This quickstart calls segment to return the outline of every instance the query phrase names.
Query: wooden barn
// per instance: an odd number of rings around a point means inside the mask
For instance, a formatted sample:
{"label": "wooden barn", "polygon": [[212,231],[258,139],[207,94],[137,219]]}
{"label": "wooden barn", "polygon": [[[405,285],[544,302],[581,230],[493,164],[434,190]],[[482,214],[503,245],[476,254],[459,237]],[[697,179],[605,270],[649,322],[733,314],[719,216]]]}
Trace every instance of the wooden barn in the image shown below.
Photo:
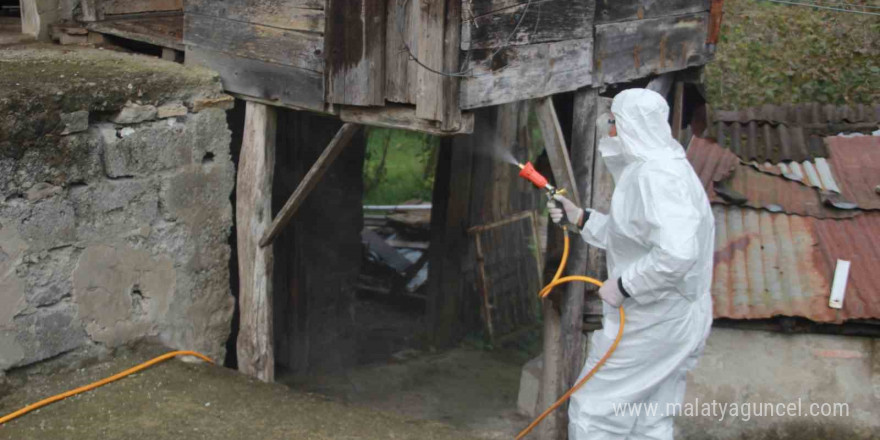
{"label": "wooden barn", "polygon": [[[272,381],[276,364],[299,371],[344,364],[351,339],[350,294],[361,258],[363,125],[410,130],[442,136],[433,192],[427,306],[428,331],[432,344],[445,347],[458,342],[475,324],[500,335],[539,321],[529,310],[531,298],[546,270],[554,270],[560,257],[561,234],[548,227],[545,258],[535,251],[541,231],[535,220],[544,202],[542,194],[516,178],[517,168],[496,158],[499,150],[520,160],[531,159],[585,206],[607,208],[612,183],[594,154],[598,116],[607,110],[608,98],[628,87],[650,87],[666,95],[673,109],[670,123],[680,139],[703,128],[689,124],[699,104],[701,67],[711,60],[719,33],[723,0],[82,0],[82,17],[89,31],[162,47],[164,56],[218,71],[226,91],[240,100],[229,119],[240,145],[236,203],[240,332],[237,347],[239,370]],[[596,311],[584,302],[584,286],[572,285],[543,304],[544,364],[539,404],[547,407],[576,377],[584,359],[584,316]],[[602,276],[602,255],[575,240],[568,271]],[[538,141],[546,153],[533,158],[528,147]],[[540,125],[540,135],[531,134],[529,120]]]}

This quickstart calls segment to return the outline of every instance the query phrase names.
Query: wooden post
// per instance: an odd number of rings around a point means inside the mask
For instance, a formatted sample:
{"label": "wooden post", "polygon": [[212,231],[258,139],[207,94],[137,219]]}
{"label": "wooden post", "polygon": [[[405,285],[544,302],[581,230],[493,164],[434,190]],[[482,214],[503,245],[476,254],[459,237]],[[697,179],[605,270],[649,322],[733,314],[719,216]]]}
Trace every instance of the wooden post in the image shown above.
{"label": "wooden post", "polygon": [[673,138],[680,142],[681,130],[683,119],[683,110],[684,102],[683,104],[684,90],[684,82],[678,80],[675,84],[675,90],[673,111],[672,120],[672,134]]}
{"label": "wooden post", "polygon": [[[582,197],[578,200],[582,207],[589,207],[592,203],[592,185],[594,154],[595,148],[598,88],[584,88],[575,92],[574,97],[572,133],[571,142],[571,161],[578,192]],[[582,283],[571,283],[566,286],[566,295],[562,315],[563,355],[563,368],[562,375],[565,388],[573,386],[585,362],[585,338],[583,332],[583,318],[586,286]],[[578,236],[573,236],[571,242],[570,254],[566,274],[585,274],[587,269],[588,247]]]}
{"label": "wooden post", "polygon": [[[572,313],[581,316],[583,304],[583,286],[571,285],[565,289],[566,294],[560,302],[564,311],[571,301],[576,308],[580,302],[580,310],[567,310],[566,315],[570,322],[563,321],[553,299],[549,298],[542,300],[544,323],[543,343],[544,352],[541,388],[538,401],[538,407],[543,410],[553,404],[561,394],[566,382],[567,371],[570,360],[565,358],[565,352],[582,351],[582,337],[579,333],[582,324],[577,325],[577,330],[571,327]],[[541,129],[545,147],[557,187],[566,189],[571,200],[581,203],[580,190],[576,182],[564,138],[551,96],[537,101],[536,111]],[[539,437],[551,439],[561,437],[565,426],[565,414],[557,413],[547,419]],[[569,272],[576,272],[580,265],[585,265],[585,258],[581,257],[569,264]],[[570,298],[573,294],[580,298]],[[577,242],[578,249],[583,247]],[[566,349],[567,344],[573,345]]]}
{"label": "wooden post", "polygon": [[351,123],[345,123],[340,129],[313,165],[279,213],[264,236],[260,241],[260,246],[268,246],[292,218],[302,203],[316,186],[342,150],[348,145],[351,139],[361,126]]}
{"label": "wooden post", "polygon": [[93,22],[98,20],[99,16],[97,8],[97,0],[80,0],[80,4],[82,16],[82,21],[87,22]]}
{"label": "wooden post", "polygon": [[671,72],[662,74],[651,80],[645,88],[656,92],[665,98],[666,98],[673,84],[675,76],[675,72]]}
{"label": "wooden post", "polygon": [[[462,256],[466,254],[468,249],[468,239],[466,229],[468,219],[472,172],[474,156],[466,137],[441,138],[441,143],[432,199],[431,230],[428,289],[428,323],[433,343],[439,347],[445,347],[455,344],[465,329],[460,325],[460,314],[462,283]],[[456,145],[459,141],[466,145]]]}
{"label": "wooden post", "polygon": [[239,279],[240,330],[237,341],[238,366],[241,372],[267,382],[274,381],[274,368],[272,290],[273,250],[271,246],[263,247],[259,245],[260,238],[267,229],[272,219],[272,206],[271,201],[274,165],[277,116],[275,108],[262,104],[247,101],[244,131],[237,178],[236,221]]}
{"label": "wooden post", "polygon": [[[611,198],[614,188],[614,183],[612,177],[605,167],[601,159],[594,155],[592,181],[591,208],[607,213],[610,210]],[[605,279],[607,275],[604,252],[599,249],[590,247],[588,254],[588,266],[589,270],[588,275],[601,279]],[[610,108],[612,100],[609,98],[599,98],[597,104],[597,114],[601,116],[606,114],[610,116]],[[596,137],[597,141],[607,135],[607,133],[597,133]]]}

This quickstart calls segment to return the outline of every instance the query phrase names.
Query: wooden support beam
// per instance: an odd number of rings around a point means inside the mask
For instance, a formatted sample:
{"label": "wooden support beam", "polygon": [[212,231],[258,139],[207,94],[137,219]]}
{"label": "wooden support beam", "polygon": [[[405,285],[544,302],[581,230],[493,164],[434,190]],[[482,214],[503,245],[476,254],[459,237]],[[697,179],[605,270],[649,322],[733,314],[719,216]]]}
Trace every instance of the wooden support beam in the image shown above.
{"label": "wooden support beam", "polygon": [[678,80],[675,84],[675,90],[673,111],[672,118],[672,135],[677,141],[681,142],[681,130],[683,121],[684,93],[684,82]]}
{"label": "wooden support beam", "polygon": [[557,187],[564,188],[568,191],[568,198],[581,204],[580,194],[574,177],[574,173],[560,124],[553,104],[552,97],[547,97],[536,100],[536,110],[546,151],[553,171],[553,176]]}
{"label": "wooden support beam", "polygon": [[668,94],[672,87],[675,77],[675,72],[671,72],[662,74],[652,79],[645,88],[656,92],[665,98]]}
{"label": "wooden support beam", "polygon": [[97,21],[99,18],[97,7],[96,0],[80,0],[80,6],[82,15],[81,17],[82,21],[86,22],[90,22]]}
{"label": "wooden support beam", "polygon": [[[596,157],[593,164],[591,207],[602,212],[609,212],[611,204],[611,198],[614,188],[614,182],[603,161]],[[604,279],[607,277],[604,251],[596,248],[590,248],[588,255],[588,274],[599,279]],[[597,111],[599,118],[610,117],[610,110],[612,99],[608,98],[598,98]],[[609,134],[599,132],[597,135],[597,142]],[[596,313],[601,313],[601,307],[599,307]]]}
{"label": "wooden support beam", "polygon": [[[547,408],[557,400],[566,384],[567,367],[568,361],[565,357],[565,342],[578,343],[578,335],[574,335],[563,320],[557,305],[568,304],[569,295],[577,288],[567,288],[564,298],[547,298],[542,300],[544,325],[543,340],[543,367],[538,405],[540,409]],[[567,189],[569,198],[579,204],[581,203],[580,190],[576,182],[564,137],[551,96],[537,100],[535,109],[541,129],[546,151],[557,187]],[[548,418],[542,427],[540,438],[554,439],[561,437],[566,418],[562,413]],[[583,286],[579,290],[581,308],[583,301]]]}
{"label": "wooden support beam", "polygon": [[428,326],[433,345],[440,347],[449,347],[458,342],[466,330],[461,324],[462,286],[464,282],[462,275],[462,256],[468,254],[468,237],[465,228],[468,223],[470,197],[472,185],[474,159],[474,151],[470,142],[473,137],[447,137],[441,139],[432,198],[433,207],[431,214],[428,289]]}
{"label": "wooden support beam", "polygon": [[351,139],[361,126],[351,123],[345,123],[340,129],[310,169],[297,188],[283,207],[267,232],[260,241],[260,246],[268,246],[292,218],[302,203],[316,186],[342,150],[348,145]]}
{"label": "wooden support beam", "polygon": [[[596,129],[598,88],[584,88],[575,92],[572,116],[571,159],[576,187],[581,197],[578,201],[584,208],[592,205],[592,194],[593,163],[595,159]],[[584,364],[585,358],[585,339],[583,331],[583,316],[585,304],[584,294],[587,286],[582,283],[569,283],[565,288],[566,295],[562,313],[563,361],[562,379],[566,388],[573,386]],[[566,274],[587,274],[588,246],[576,236],[571,241],[570,254]]]}
{"label": "wooden support beam", "polygon": [[274,367],[272,289],[273,251],[272,246],[262,247],[257,242],[270,224],[272,213],[271,197],[275,159],[275,147],[277,116],[275,109],[263,104],[248,102],[246,106],[245,124],[237,178],[236,207],[236,224],[239,278],[240,329],[237,341],[238,366],[241,372],[267,382],[274,381]]}

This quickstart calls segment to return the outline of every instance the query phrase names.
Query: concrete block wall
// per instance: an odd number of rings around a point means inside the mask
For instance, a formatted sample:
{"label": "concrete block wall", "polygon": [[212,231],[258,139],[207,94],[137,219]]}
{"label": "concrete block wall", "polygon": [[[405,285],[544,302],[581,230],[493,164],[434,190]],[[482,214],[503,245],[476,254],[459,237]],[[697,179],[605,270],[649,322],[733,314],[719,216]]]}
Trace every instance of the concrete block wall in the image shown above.
{"label": "concrete block wall", "polygon": [[196,350],[222,362],[234,305],[229,286],[229,264],[233,214],[230,199],[236,175],[229,151],[230,138],[225,111],[233,100],[222,94],[219,79],[211,73],[147,57],[109,53],[89,49],[67,50],[36,46],[0,52],[0,64],[8,65],[21,75],[2,75],[0,83],[0,371],[34,363],[73,351],[99,350],[153,337],[172,348]]}
{"label": "concrete block wall", "polygon": [[[719,440],[836,439],[878,439],[880,433],[880,339],[841,335],[787,334],[714,327],[696,369],[689,373],[685,399],[675,418],[675,439],[692,440],[714,439]],[[517,407],[524,416],[534,417],[544,408],[535,408],[539,384],[541,365],[539,356],[523,366]]]}

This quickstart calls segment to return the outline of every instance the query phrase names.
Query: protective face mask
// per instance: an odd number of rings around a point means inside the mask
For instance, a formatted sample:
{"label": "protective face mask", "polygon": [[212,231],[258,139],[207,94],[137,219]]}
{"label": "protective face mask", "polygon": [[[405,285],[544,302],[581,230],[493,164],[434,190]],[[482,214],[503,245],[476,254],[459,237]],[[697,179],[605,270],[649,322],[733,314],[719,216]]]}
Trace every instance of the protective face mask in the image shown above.
{"label": "protective face mask", "polygon": [[611,175],[615,184],[617,184],[619,178],[623,171],[626,167],[628,162],[624,154],[624,146],[619,136],[611,137],[610,136],[600,139],[598,149],[602,159],[607,169]]}

